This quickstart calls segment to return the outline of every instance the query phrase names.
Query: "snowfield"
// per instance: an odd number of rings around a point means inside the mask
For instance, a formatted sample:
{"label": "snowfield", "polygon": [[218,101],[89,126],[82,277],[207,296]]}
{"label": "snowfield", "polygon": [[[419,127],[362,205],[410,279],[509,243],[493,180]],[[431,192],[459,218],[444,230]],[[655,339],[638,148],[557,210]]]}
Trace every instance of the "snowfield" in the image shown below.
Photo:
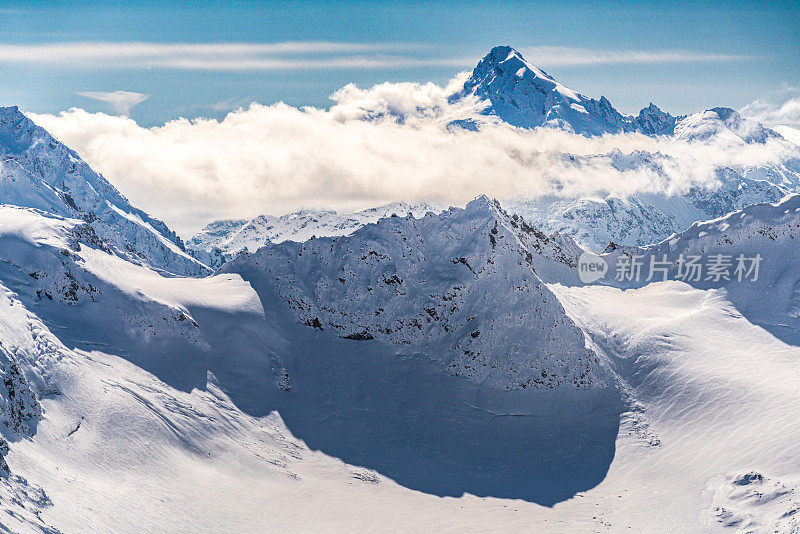
{"label": "snowfield", "polygon": [[[453,351],[448,344],[403,343],[402,333],[348,340],[342,327],[306,325],[285,286],[261,274],[268,254],[329,255],[333,244],[359,257],[359,246],[400,254],[384,265],[401,268],[403,254],[413,264],[418,244],[399,245],[411,228],[424,240],[445,239],[480,267],[475,253],[485,254],[487,274],[474,274],[458,262],[444,272],[470,275],[437,283],[476,284],[491,274],[492,263],[519,256],[527,264],[522,250],[530,251],[533,270],[567,279],[569,255],[544,236],[515,234],[512,220],[486,198],[468,208],[422,218],[391,218],[357,231],[352,237],[287,243],[242,256],[229,266],[233,272],[203,279],[167,278],[108,252],[92,234],[81,234],[86,224],[9,206],[0,211],[2,252],[0,332],[7,363],[3,366],[8,377],[12,361],[24,372],[24,383],[37,394],[11,396],[3,412],[7,421],[24,412],[25,428],[4,427],[10,474],[0,482],[11,529],[55,531],[238,531],[265,529],[346,531],[503,531],[533,525],[552,532],[723,530],[726,525],[749,531],[796,531],[799,481],[799,350],[746,319],[721,289],[695,289],[678,281],[625,290],[606,286],[581,286],[573,278],[566,284],[533,282],[559,303],[548,311],[580,328],[577,339],[603,364],[605,386],[505,387],[505,371],[482,379],[452,371],[436,360]],[[51,280],[30,276],[30,267],[58,262]],[[491,307],[479,313],[480,300],[471,297],[473,314],[492,317]],[[55,290],[50,300],[40,288],[93,288],[96,290]],[[302,262],[293,276],[308,276]],[[347,297],[329,299],[347,307]]]}

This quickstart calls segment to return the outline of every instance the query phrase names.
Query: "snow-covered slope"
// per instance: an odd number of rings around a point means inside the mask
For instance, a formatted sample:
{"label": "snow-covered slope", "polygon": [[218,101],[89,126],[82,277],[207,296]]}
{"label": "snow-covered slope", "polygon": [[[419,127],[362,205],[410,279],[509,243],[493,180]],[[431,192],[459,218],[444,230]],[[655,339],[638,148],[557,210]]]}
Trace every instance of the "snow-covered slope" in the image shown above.
{"label": "snow-covered slope", "polygon": [[[778,337],[796,343],[800,342],[800,265],[797,261],[795,252],[800,242],[800,195],[791,195],[773,204],[766,203],[750,206],[717,219],[693,224],[690,228],[659,243],[645,247],[617,247],[605,255],[613,273],[620,261],[633,255],[641,256],[641,260],[646,267],[651,257],[660,260],[666,257],[669,262],[669,279],[683,279],[693,286],[704,289],[724,289],[727,297],[748,320],[763,327]],[[692,256],[701,256],[704,267],[710,259],[721,254],[725,259],[725,276],[720,277],[701,271],[699,275],[685,266],[681,266],[681,257],[686,261]],[[746,277],[752,266],[750,258],[760,257],[758,269]],[[742,256],[742,277],[735,272]]]}
{"label": "snow-covered slope", "polygon": [[[668,281],[626,290],[598,285],[582,287],[551,286],[573,318],[614,363],[614,367],[625,379],[628,393],[634,398],[632,410],[623,415],[614,461],[605,480],[593,490],[581,494],[588,502],[597,501],[598,532],[713,532],[794,533],[800,531],[800,450],[796,437],[800,432],[800,395],[797,391],[799,350],[795,342],[784,342],[744,317],[721,290],[699,290],[680,282]],[[571,501],[555,506],[565,518],[572,512],[576,503]]]}
{"label": "snow-covered slope", "polygon": [[[752,322],[731,288],[701,288],[670,281],[632,289],[577,284],[573,259],[580,252],[568,238],[546,235],[482,197],[466,207],[424,217],[390,217],[355,231],[351,236],[275,244],[236,257],[218,275],[201,279],[164,277],[117,254],[84,222],[11,206],[0,207],[0,412],[8,473],[0,477],[4,527],[18,531],[100,532],[227,531],[365,531],[413,532],[527,530],[534,524],[553,532],[646,531],[796,531],[800,481],[796,340],[777,338]],[[784,269],[764,270],[766,297],[752,291],[746,304],[754,311],[776,299],[777,320],[787,315],[788,285],[799,269],[794,254],[799,204],[795,198],[696,226],[673,241],[676,252],[714,244],[779,259]]]}
{"label": "snow-covered slope", "polygon": [[217,268],[243,250],[254,251],[270,242],[278,243],[286,240],[297,241],[305,241],[314,237],[327,237],[348,235],[364,225],[376,222],[380,219],[393,216],[404,216],[410,214],[420,218],[429,212],[438,213],[443,208],[425,203],[414,203],[394,202],[376,207],[352,212],[327,210],[303,210],[280,216],[261,215],[251,220],[224,220],[212,222],[186,242],[186,247],[193,256],[207,265]]}
{"label": "snow-covered slope", "polygon": [[525,128],[548,127],[561,129],[579,134],[594,136],[609,133],[635,131],[651,135],[672,134],[678,118],[671,116],[652,104],[635,116],[624,115],[617,111],[604,96],[599,100],[591,99],[562,85],[542,70],[527,62],[518,51],[508,46],[496,46],[477,65],[461,90],[449,98],[453,104],[467,97],[487,102],[480,110],[482,114],[497,117],[506,123]]}
{"label": "snow-covered slope", "polygon": [[175,274],[192,275],[208,274],[209,269],[187,254],[179,237],[162,222],[133,207],[107,180],[95,172],[72,151],[33,123],[15,107],[0,108],[0,204],[10,204],[37,209],[58,215],[83,219],[110,245],[133,261],[139,261]]}
{"label": "snow-covered slope", "polygon": [[[3,370],[16,393],[6,394],[10,475],[0,479],[0,492],[14,528],[25,530],[104,531],[214,530],[221,522],[238,532],[270,527],[348,529],[353,505],[330,504],[335,494],[359,495],[376,504],[391,494],[396,502],[358,524],[427,529],[442,523],[440,496],[459,497],[460,504],[501,518],[501,510],[462,495],[521,498],[550,505],[596,485],[609,467],[621,404],[616,384],[530,267],[562,269],[576,251],[499,212],[496,205],[483,198],[470,208],[416,222],[413,218],[389,218],[360,230],[342,242],[380,233],[397,247],[397,268],[410,266],[398,228],[420,225],[420,235],[458,240],[428,265],[447,281],[426,286],[432,290],[463,280],[474,303],[471,318],[448,309],[464,300],[457,296],[438,305],[445,326],[459,329],[476,360],[457,353],[458,371],[436,363],[438,338],[417,339],[413,346],[386,340],[349,339],[330,325],[323,330],[300,323],[290,303],[274,295],[255,260],[245,269],[259,293],[233,273],[199,279],[162,277],[115,254],[84,222],[11,206],[0,207],[0,337],[10,363]],[[488,290],[503,288],[528,325],[539,324],[545,329],[525,333],[510,308],[499,312],[490,305]],[[486,339],[496,328],[526,336],[522,342]],[[408,520],[401,511],[417,506],[430,510],[427,521]],[[286,506],[311,488],[317,489],[293,508]],[[400,299],[379,288],[390,307]],[[313,452],[291,435],[299,435],[322,453]],[[492,524],[492,520],[478,518],[463,525]],[[496,363],[497,371],[482,367],[482,362]],[[270,246],[295,248],[295,242]],[[473,275],[467,264],[483,270]],[[26,428],[14,431],[15,420]]]}

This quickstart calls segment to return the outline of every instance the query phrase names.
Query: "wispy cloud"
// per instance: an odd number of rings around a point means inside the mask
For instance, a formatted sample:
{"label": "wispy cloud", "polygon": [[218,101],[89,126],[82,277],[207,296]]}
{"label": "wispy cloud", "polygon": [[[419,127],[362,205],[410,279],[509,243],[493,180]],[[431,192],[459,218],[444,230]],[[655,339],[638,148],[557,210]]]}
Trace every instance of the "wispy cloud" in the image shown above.
{"label": "wispy cloud", "polygon": [[615,64],[679,63],[727,62],[753,59],[752,56],[698,52],[686,50],[597,50],[581,48],[543,46],[525,48],[521,50],[526,59],[532,63],[543,67],[554,66],[569,66]]}
{"label": "wispy cloud", "polygon": [[795,128],[800,128],[800,88],[789,86],[785,86],[780,90],[748,104],[739,111],[744,115],[753,118],[769,126],[789,126]]}
{"label": "wispy cloud", "polygon": [[116,91],[112,92],[81,92],[75,93],[81,96],[109,104],[116,114],[128,116],[133,107],[146,100],[150,96],[142,93],[126,91]]}
{"label": "wispy cloud", "polygon": [[190,70],[266,70],[344,68],[368,69],[433,64],[466,64],[473,59],[428,59],[398,54],[419,49],[419,45],[394,43],[298,42],[268,43],[164,43],[142,42],[80,42],[27,45],[0,44],[0,63],[37,64],[86,69],[101,68],[156,68]]}
{"label": "wispy cloud", "polygon": [[[0,63],[44,65],[75,69],[141,69],[152,68],[182,70],[228,71],[250,71],[336,69],[387,69],[434,66],[461,68],[474,65],[478,58],[464,54],[452,56],[425,56],[426,48],[420,44],[404,43],[381,43],[307,42],[299,41],[270,43],[165,43],[143,42],[73,42],[24,45],[12,44],[0,44]],[[593,65],[617,63],[712,62],[743,60],[748,58],[743,56],[675,50],[668,51],[594,50],[582,48],[539,46],[521,49],[533,63],[543,66]]]}

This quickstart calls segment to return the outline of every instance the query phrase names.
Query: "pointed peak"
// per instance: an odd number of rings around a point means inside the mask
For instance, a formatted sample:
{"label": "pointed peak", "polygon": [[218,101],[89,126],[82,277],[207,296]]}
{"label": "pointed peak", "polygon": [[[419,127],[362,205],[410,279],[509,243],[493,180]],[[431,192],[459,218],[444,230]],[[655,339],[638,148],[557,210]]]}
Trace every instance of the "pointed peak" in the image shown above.
{"label": "pointed peak", "polygon": [[507,45],[493,47],[489,53],[483,57],[474,70],[473,75],[479,72],[488,70],[488,68],[495,70],[497,74],[508,73],[518,78],[525,78],[532,75],[535,78],[542,78],[552,82],[554,79],[542,70],[527,61],[519,51]]}
{"label": "pointed peak", "polygon": [[500,45],[492,48],[484,58],[498,62],[502,62],[516,57],[517,58],[524,61],[521,54],[515,49],[507,45]]}
{"label": "pointed peak", "polygon": [[497,205],[497,201],[488,197],[487,195],[481,194],[468,203],[465,208],[467,210],[480,210],[488,208],[493,208]]}
{"label": "pointed peak", "polygon": [[726,121],[731,118],[739,117],[739,113],[735,110],[731,108],[725,107],[714,107],[706,110],[707,112],[711,112],[717,115],[721,120]]}

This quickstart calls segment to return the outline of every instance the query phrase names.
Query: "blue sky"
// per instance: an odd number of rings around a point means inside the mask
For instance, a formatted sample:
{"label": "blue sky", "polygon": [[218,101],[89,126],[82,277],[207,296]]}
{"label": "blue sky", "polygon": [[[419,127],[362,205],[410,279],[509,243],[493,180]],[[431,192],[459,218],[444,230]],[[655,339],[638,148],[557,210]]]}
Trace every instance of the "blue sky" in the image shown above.
{"label": "blue sky", "polygon": [[231,108],[251,102],[327,106],[330,93],[349,82],[365,87],[385,81],[431,81],[442,84],[459,71],[470,69],[494,44],[511,44],[564,84],[591,97],[606,96],[623,112],[634,112],[652,101],[672,113],[685,113],[716,105],[739,107],[764,96],[800,85],[800,10],[797,3],[713,2],[680,3],[670,2],[504,2],[500,7],[487,2],[196,2],[43,2],[0,2],[0,105],[18,105],[28,112],[51,113],[77,106],[93,112],[112,109],[96,94],[123,91],[148,95],[132,109],[131,116],[143,125],[158,124],[175,117],[222,116]]}

